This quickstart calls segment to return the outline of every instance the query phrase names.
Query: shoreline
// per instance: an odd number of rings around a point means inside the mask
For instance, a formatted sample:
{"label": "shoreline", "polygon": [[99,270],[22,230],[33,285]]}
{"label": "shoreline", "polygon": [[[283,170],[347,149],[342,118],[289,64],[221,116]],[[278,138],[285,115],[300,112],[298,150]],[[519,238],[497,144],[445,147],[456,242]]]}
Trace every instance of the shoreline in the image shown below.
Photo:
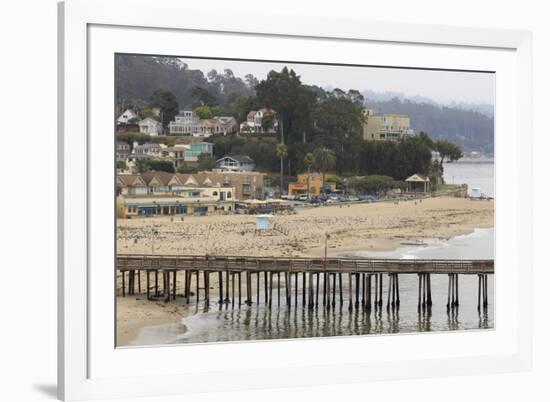
{"label": "shoreline", "polygon": [[328,206],[298,210],[292,215],[275,215],[270,220],[271,227],[284,228],[283,232],[273,229],[260,232],[255,230],[255,215],[219,215],[145,218],[117,221],[117,252],[124,254],[151,254],[153,249],[155,254],[273,256],[303,257],[324,255],[325,238],[329,235],[328,247],[329,253],[341,250],[362,249],[387,251],[398,246],[400,241],[415,238],[427,238],[448,239],[455,236],[472,232],[476,228],[486,228],[494,226],[494,201],[474,201],[462,198],[438,197],[421,200],[402,201],[394,203],[378,203]]}
{"label": "shoreline", "polygon": [[146,300],[146,297],[142,295],[135,295],[126,297],[116,296],[116,347],[134,346],[133,344],[139,337],[143,329],[147,327],[156,327],[166,325],[179,325],[180,334],[188,330],[183,324],[181,319],[188,314],[188,306],[173,302],[165,304],[164,302]]}

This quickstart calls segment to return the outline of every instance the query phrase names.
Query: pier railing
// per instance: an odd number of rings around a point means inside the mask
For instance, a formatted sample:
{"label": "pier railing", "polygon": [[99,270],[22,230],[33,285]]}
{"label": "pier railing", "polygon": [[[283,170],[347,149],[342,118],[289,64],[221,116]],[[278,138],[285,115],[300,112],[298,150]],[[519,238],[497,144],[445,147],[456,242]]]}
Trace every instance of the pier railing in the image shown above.
{"label": "pier railing", "polygon": [[494,274],[494,260],[482,259],[471,259],[467,260],[457,259],[376,259],[354,258],[328,258],[282,257],[251,257],[229,256],[192,256],[170,255],[130,254],[118,254],[116,260],[116,269],[120,271],[137,270],[195,270],[215,272],[223,271],[238,272],[317,272],[346,273],[423,273],[446,274]]}

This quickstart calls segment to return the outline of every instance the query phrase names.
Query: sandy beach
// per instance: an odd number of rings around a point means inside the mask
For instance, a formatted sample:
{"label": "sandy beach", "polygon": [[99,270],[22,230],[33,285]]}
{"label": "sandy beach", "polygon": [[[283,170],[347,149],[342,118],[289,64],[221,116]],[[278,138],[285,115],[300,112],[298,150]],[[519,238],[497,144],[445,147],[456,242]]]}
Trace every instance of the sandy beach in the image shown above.
{"label": "sandy beach", "polygon": [[[387,251],[396,249],[403,241],[415,239],[449,239],[456,236],[470,233],[477,228],[489,228],[494,226],[494,204],[492,200],[477,201],[461,198],[440,197],[420,200],[363,204],[325,206],[313,208],[296,209],[296,214],[274,216],[270,223],[280,225],[288,235],[275,230],[260,234],[255,231],[255,217],[250,215],[215,215],[198,217],[164,217],[118,220],[117,245],[118,253],[141,253],[198,255],[297,256],[323,256],[326,233],[330,235],[328,242],[328,256],[348,251],[358,250]],[[180,320],[186,313],[187,309],[182,298],[168,304],[158,301],[147,301],[142,295],[117,297],[117,346],[130,345],[143,327],[167,324],[181,325]],[[215,279],[210,286],[215,288]]]}
{"label": "sandy beach", "polygon": [[405,239],[416,238],[429,238],[446,239],[471,232],[476,228],[492,227],[494,218],[494,201],[477,201],[461,198],[440,197],[420,200],[363,204],[325,206],[313,208],[297,209],[295,215],[278,215],[271,218],[271,223],[283,228],[288,234],[273,230],[260,234],[255,231],[255,215],[219,215],[183,217],[161,217],[118,220],[117,246],[119,253],[142,253],[204,255],[292,256],[321,256],[324,252],[325,234],[331,235],[327,246],[331,254],[351,250],[393,250]]}

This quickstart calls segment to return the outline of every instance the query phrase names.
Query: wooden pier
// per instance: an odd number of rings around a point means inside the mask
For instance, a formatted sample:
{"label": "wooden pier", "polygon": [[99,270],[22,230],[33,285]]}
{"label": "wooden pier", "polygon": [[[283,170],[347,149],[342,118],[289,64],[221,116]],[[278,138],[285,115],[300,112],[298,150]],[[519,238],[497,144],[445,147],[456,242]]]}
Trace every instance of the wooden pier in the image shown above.
{"label": "wooden pier", "polygon": [[[384,303],[384,276],[388,277],[385,306],[394,308],[400,306],[399,275],[412,274],[418,276],[418,309],[432,306],[431,286],[431,274],[448,275],[448,291],[447,310],[459,307],[459,275],[478,275],[478,309],[486,309],[488,304],[487,287],[487,276],[494,273],[494,260],[417,260],[385,259],[252,257],[119,254],[116,260],[116,270],[121,273],[120,294],[124,296],[142,293],[141,274],[145,275],[145,293],[148,299],[163,299],[167,302],[176,299],[178,292],[178,275],[183,275],[180,295],[185,298],[187,303],[203,301],[207,304],[214,302],[239,307],[243,304],[264,303],[271,308],[275,303],[279,307],[283,301],[288,308],[301,305],[312,309],[321,306],[328,309],[345,303],[350,310],[356,308],[381,308]],[[217,279],[216,288],[209,286],[213,275]],[[281,277],[284,281],[284,294],[281,298]],[[274,277],[277,284],[274,288]]]}

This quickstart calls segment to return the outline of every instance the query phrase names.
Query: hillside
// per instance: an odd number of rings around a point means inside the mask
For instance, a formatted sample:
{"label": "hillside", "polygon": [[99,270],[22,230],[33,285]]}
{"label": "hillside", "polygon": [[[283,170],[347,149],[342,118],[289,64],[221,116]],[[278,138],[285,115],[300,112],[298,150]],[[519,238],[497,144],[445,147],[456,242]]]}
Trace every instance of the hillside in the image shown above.
{"label": "hillside", "polygon": [[[118,55],[116,59],[116,82],[117,112],[129,106],[148,102],[153,92],[161,87],[174,93],[181,108],[195,107],[202,104],[228,106],[242,95],[248,97],[254,94],[258,79],[249,73],[243,78],[235,76],[229,68],[220,73],[214,70],[206,72],[190,69],[180,58],[128,55]],[[402,95],[391,92],[383,92],[363,91],[366,106],[373,109],[378,113],[401,113],[410,115],[412,128],[417,132],[424,131],[436,140],[445,139],[458,144],[466,151],[480,151],[484,153],[493,153],[494,121],[487,108],[475,110],[475,105],[458,104],[450,106],[444,106],[424,97],[407,98]],[[266,77],[257,77],[261,80]]]}

